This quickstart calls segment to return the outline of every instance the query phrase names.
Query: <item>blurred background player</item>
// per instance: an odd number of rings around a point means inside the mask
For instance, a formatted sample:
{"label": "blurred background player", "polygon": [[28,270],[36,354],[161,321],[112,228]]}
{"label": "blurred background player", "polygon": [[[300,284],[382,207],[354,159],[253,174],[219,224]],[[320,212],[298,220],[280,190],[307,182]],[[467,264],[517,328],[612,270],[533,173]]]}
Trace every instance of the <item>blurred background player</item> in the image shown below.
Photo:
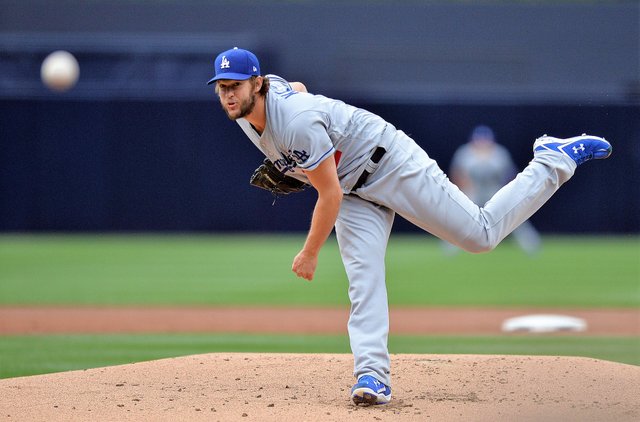
{"label": "blurred background player", "polygon": [[[482,206],[493,197],[496,192],[515,177],[518,171],[516,166],[508,150],[503,146],[497,143],[492,129],[488,126],[480,125],[473,129],[468,142],[457,149],[453,156],[450,171],[450,179],[455,184],[477,205]],[[540,235],[528,219],[512,233],[513,236],[520,248],[528,254],[533,254],[540,248],[541,242]],[[450,243],[444,242],[443,246],[446,253],[453,254],[461,250]]]}

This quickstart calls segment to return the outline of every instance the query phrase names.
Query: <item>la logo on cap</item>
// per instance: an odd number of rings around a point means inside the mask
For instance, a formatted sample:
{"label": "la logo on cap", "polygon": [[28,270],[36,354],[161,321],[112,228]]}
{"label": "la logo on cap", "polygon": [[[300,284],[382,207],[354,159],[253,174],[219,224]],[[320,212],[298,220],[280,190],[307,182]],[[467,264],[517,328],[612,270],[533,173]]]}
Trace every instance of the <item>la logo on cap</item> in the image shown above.
{"label": "la logo on cap", "polygon": [[254,76],[260,76],[260,66],[257,58],[254,54],[247,50],[243,50],[236,47],[232,49],[222,52],[216,56],[214,63],[215,76],[206,83],[211,84],[221,79],[238,80],[246,80]]}

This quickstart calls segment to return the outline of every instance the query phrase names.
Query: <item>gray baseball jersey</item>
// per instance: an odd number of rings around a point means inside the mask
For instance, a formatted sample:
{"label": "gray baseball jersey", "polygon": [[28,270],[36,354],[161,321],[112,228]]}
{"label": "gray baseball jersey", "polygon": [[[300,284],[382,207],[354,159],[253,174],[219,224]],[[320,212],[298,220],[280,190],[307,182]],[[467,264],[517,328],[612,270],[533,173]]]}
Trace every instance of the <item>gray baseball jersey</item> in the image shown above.
{"label": "gray baseball jersey", "polygon": [[[303,169],[312,170],[323,160],[333,155],[338,163],[338,175],[345,194],[343,198],[335,226],[338,244],[349,282],[350,314],[348,326],[351,347],[354,357],[354,376],[370,375],[390,386],[390,358],[387,346],[389,322],[384,259],[388,240],[396,213],[423,229],[463,249],[474,252],[488,251],[532,215],[575,172],[576,164],[572,159],[551,151],[538,151],[528,166],[512,181],[495,194],[484,207],[479,207],[450,182],[434,160],[408,136],[374,114],[322,96],[294,92],[286,81],[279,77],[270,75],[271,88],[266,100],[266,128],[260,136],[244,118],[237,121],[247,135],[264,154],[289,174],[306,181]],[[365,168],[370,174],[365,183],[352,193],[352,186]],[[370,156],[379,145],[387,151],[375,164]]]}
{"label": "gray baseball jersey", "polygon": [[248,137],[282,172],[305,182],[309,182],[303,170],[313,170],[325,159],[333,155],[337,165],[338,176],[344,192],[348,193],[360,174],[358,170],[362,168],[376,147],[387,145],[393,140],[389,133],[395,132],[395,128],[378,116],[370,112],[327,97],[294,91],[286,80],[276,75],[266,75],[270,83],[269,92],[266,99],[266,125],[262,134],[258,133],[246,119],[237,119],[238,123]]}

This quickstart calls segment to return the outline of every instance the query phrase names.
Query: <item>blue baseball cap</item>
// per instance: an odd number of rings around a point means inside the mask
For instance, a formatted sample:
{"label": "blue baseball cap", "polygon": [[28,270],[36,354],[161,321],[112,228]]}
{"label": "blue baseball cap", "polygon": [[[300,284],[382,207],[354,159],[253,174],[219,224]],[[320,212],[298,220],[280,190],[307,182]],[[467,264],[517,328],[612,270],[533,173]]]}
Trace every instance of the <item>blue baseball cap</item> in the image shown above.
{"label": "blue baseball cap", "polygon": [[235,48],[220,53],[216,58],[214,63],[215,75],[207,84],[211,84],[220,79],[240,80],[244,80],[248,79],[252,76],[260,76],[260,69],[258,59],[254,54],[247,50]]}

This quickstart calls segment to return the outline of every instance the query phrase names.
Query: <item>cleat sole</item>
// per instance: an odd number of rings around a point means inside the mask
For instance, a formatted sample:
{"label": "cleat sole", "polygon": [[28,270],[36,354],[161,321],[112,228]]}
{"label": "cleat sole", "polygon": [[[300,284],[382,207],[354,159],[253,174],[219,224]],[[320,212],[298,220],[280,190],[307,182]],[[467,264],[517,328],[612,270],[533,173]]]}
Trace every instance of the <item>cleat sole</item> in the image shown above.
{"label": "cleat sole", "polygon": [[362,389],[357,389],[352,392],[352,401],[357,405],[364,405],[364,406],[385,404],[390,401],[383,396],[379,396],[369,389],[361,388]]}

